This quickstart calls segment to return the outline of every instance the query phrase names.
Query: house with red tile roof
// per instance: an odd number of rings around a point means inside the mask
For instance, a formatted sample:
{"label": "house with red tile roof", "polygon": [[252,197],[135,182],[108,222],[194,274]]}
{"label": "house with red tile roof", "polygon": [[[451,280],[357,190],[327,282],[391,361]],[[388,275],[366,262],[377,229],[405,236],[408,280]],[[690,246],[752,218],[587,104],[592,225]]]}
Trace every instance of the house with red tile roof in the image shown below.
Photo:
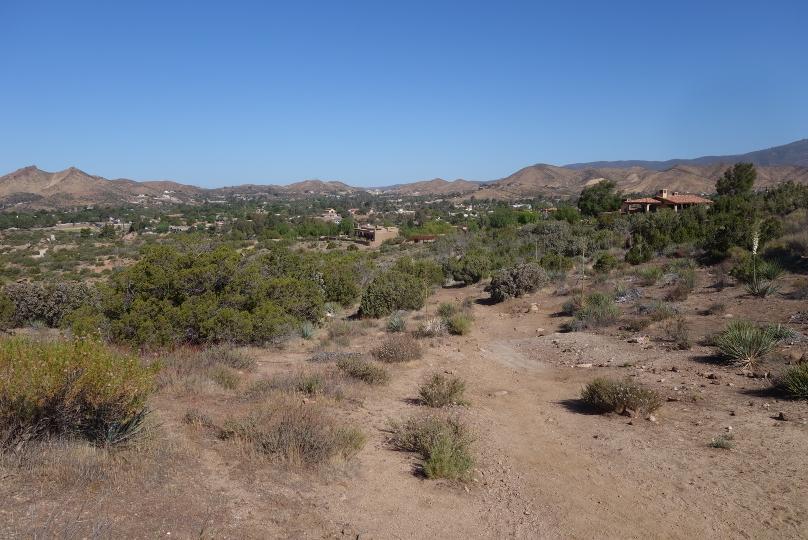
{"label": "house with red tile roof", "polygon": [[660,189],[657,195],[653,197],[636,199],[623,199],[621,206],[620,213],[627,214],[641,212],[645,213],[658,211],[662,209],[669,209],[678,212],[696,205],[705,204],[709,204],[713,201],[698,196],[686,194],[682,195],[675,191],[669,195],[668,189]]}

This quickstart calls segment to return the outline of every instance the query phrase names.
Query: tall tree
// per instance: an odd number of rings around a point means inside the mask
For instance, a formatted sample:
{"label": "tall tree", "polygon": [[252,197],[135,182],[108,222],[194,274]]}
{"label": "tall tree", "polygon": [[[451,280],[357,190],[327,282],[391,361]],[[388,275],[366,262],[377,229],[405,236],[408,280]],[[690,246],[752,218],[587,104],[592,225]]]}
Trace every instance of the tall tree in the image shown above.
{"label": "tall tree", "polygon": [[738,195],[745,196],[750,194],[757,176],[756,168],[753,163],[738,162],[734,166],[727,169],[724,173],[723,177],[718,180],[716,184],[716,190],[719,196],[730,195]]}
{"label": "tall tree", "polygon": [[621,205],[621,192],[614,193],[616,182],[607,180],[603,180],[595,184],[584,188],[581,193],[578,202],[578,207],[583,215],[596,216],[602,212],[609,212],[619,210]]}

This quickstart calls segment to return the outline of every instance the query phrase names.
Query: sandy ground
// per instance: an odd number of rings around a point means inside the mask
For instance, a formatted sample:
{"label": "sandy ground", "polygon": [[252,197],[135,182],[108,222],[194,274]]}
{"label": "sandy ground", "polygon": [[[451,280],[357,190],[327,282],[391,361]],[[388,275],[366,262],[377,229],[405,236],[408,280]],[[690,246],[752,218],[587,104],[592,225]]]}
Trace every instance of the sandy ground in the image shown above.
{"label": "sandy ground", "polygon": [[[562,333],[558,312],[563,298],[549,290],[498,305],[477,304],[472,334],[426,340],[423,360],[393,367],[390,386],[365,390],[362,402],[341,412],[369,435],[369,442],[352,462],[314,472],[288,471],[254,460],[203,430],[180,423],[188,406],[236,414],[244,405],[228,395],[159,397],[156,404],[164,432],[174,434],[157,477],[136,480],[137,490],[127,491],[125,482],[84,482],[78,492],[87,502],[82,515],[102,515],[116,538],[352,538],[370,539],[561,538],[577,539],[644,538],[808,538],[808,497],[806,455],[808,448],[808,403],[778,400],[769,390],[770,382],[716,362],[711,348],[696,344],[690,351],[670,351],[659,322],[642,332],[650,338],[646,343],[631,343],[632,333],[612,327],[598,332]],[[403,419],[420,408],[416,401],[418,384],[436,370],[465,378],[470,406],[462,409],[477,434],[475,479],[467,484],[423,479],[416,472],[418,457],[391,449],[388,419]],[[719,330],[731,316],[783,323],[808,334],[808,318],[788,320],[789,315],[808,308],[803,302],[783,298],[753,299],[734,286],[719,293],[702,286],[681,306],[695,339]],[[628,377],[660,391],[668,400],[652,419],[592,414],[578,400],[582,386],[597,376]],[[0,485],[7,495],[0,511],[6,534],[28,505],[68,520],[42,501],[59,501],[68,491],[7,468],[0,470]],[[311,352],[293,349],[286,351],[261,351],[259,374],[310,366]],[[778,371],[807,352],[808,344],[802,341],[782,350],[757,371]],[[486,297],[481,288],[443,289],[430,299],[430,310],[441,302]],[[367,352],[386,335],[380,328],[354,340],[349,348]],[[736,447],[730,451],[710,447],[713,438],[732,433]],[[719,300],[727,305],[727,314],[701,315],[706,306]],[[646,298],[662,298],[662,287],[645,287]],[[705,270],[699,270],[700,284],[712,282]]]}

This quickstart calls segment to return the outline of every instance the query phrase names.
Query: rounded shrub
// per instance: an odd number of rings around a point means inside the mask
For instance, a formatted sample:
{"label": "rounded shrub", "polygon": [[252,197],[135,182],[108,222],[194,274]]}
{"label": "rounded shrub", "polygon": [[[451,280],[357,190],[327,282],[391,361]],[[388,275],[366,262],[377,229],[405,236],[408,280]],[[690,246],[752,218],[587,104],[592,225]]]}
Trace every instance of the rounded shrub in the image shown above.
{"label": "rounded shrub", "polygon": [[398,310],[417,310],[423,307],[425,300],[423,282],[414,276],[402,272],[391,270],[378,275],[373,280],[368,286],[362,297],[359,310],[359,316],[377,318],[386,316]]}
{"label": "rounded shrub", "polygon": [[544,269],[536,263],[526,263],[511,269],[506,269],[492,279],[489,289],[491,298],[494,302],[502,302],[513,297],[519,297],[534,292],[549,282],[549,279]]}

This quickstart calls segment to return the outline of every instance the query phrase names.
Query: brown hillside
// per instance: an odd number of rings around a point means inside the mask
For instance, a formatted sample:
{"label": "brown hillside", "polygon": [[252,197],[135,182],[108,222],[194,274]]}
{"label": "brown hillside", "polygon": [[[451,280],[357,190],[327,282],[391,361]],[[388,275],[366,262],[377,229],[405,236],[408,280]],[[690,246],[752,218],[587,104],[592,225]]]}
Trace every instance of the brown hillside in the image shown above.
{"label": "brown hillside", "polygon": [[475,183],[460,179],[451,182],[438,178],[431,180],[412,183],[399,186],[385,192],[411,196],[424,195],[447,195],[457,193],[464,193],[477,191],[480,185]]}

